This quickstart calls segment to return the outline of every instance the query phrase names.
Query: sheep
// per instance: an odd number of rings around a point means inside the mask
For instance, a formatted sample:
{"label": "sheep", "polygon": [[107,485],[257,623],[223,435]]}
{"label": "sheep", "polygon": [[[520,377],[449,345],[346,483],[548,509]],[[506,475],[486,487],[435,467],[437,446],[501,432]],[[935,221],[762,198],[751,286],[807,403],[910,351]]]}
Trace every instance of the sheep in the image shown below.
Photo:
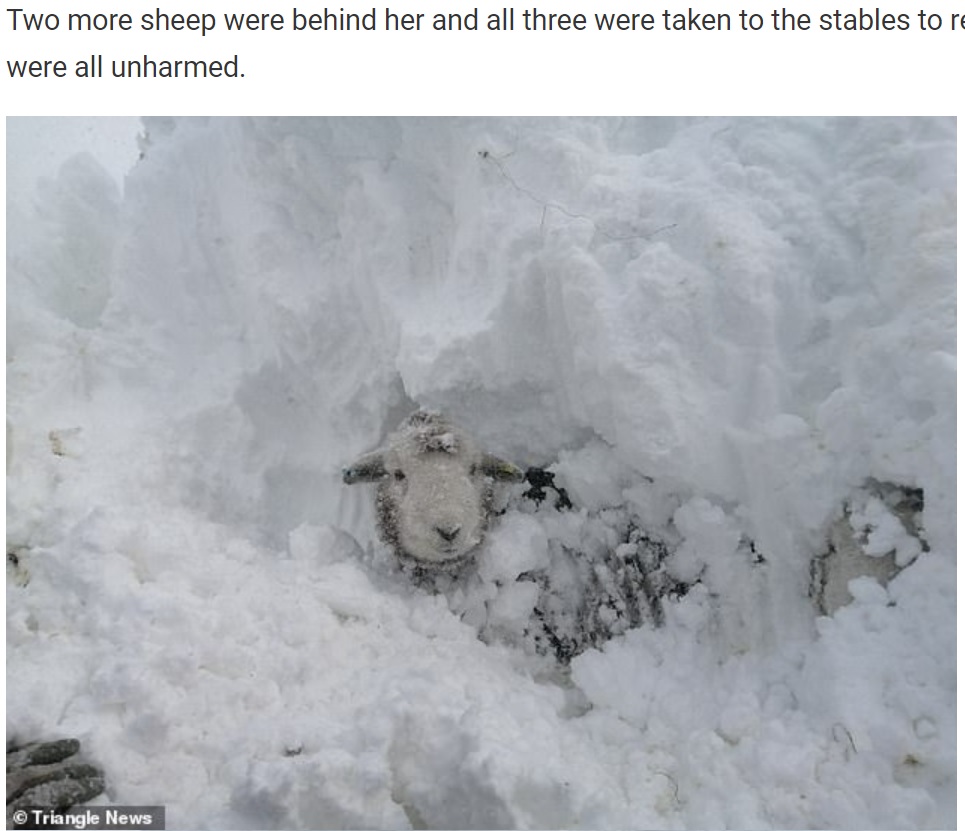
{"label": "sheep", "polygon": [[344,484],[379,482],[376,497],[377,526],[381,539],[392,548],[401,562],[430,570],[456,571],[470,560],[483,539],[493,513],[494,481],[517,482],[524,480],[524,473],[513,464],[482,451],[471,436],[438,413],[420,410],[407,417],[389,437],[385,447],[364,455],[342,472]]}

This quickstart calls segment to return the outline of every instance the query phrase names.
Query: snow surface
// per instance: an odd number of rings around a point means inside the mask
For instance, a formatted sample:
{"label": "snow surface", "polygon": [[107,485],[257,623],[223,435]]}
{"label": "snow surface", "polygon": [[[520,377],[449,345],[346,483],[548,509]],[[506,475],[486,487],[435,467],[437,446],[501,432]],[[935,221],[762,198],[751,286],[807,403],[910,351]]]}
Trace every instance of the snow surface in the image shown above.
{"label": "snow surface", "polygon": [[[29,200],[8,204],[8,544],[20,561],[7,587],[7,731],[27,739],[77,736],[106,772],[111,802],[166,805],[171,828],[599,828],[952,827],[955,823],[955,143],[955,120],[601,120],[156,120],[122,191],[89,156],[72,159]],[[411,584],[376,541],[370,489],[342,485],[340,469],[374,446],[416,405],[442,410],[489,449],[521,465],[551,466],[576,508],[563,512],[514,498],[480,551],[475,582],[435,595]],[[556,569],[562,540],[571,550],[618,549],[628,524],[668,541],[673,574],[694,588],[663,603],[664,626],[642,625],[559,667],[522,638],[538,589],[515,578],[532,568]],[[924,490],[924,551],[864,495],[872,554],[900,544],[904,568],[886,588],[867,576],[850,580],[853,602],[822,618],[807,595],[811,560],[826,550],[828,529],[868,478]]]}

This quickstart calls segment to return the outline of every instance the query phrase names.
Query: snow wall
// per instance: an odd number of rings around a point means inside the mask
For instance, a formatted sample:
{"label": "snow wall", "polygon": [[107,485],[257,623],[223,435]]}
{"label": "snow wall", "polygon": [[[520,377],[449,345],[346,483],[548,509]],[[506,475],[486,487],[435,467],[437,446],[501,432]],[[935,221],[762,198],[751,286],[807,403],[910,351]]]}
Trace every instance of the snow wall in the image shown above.
{"label": "snow wall", "polygon": [[[598,828],[953,827],[955,820],[955,120],[146,119],[143,155],[120,192],[90,157],[75,157],[26,204],[8,204],[8,547],[18,562],[7,592],[7,732],[30,739],[77,735],[107,774],[111,802],[167,805],[169,825],[214,828]],[[511,503],[482,548],[473,596],[426,593],[393,571],[375,535],[370,489],[344,487],[339,472],[418,406],[441,410],[517,465],[550,467],[575,504],[569,513]],[[552,538],[609,546],[608,511],[673,543],[672,570],[693,589],[664,603],[665,625],[637,627],[560,667],[518,641],[534,598],[515,578],[533,565],[554,568]],[[844,502],[870,478],[923,490],[925,550],[884,589],[869,578],[851,584],[855,601],[826,617],[808,599],[810,568]]]}

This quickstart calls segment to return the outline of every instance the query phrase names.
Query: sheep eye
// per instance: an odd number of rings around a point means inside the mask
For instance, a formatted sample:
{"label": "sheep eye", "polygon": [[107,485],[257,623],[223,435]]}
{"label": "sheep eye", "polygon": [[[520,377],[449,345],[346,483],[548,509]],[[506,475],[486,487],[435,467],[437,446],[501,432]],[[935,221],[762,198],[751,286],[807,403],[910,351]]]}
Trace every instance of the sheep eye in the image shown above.
{"label": "sheep eye", "polygon": [[406,477],[404,473],[400,470],[396,470],[393,474],[395,481],[403,481]]}

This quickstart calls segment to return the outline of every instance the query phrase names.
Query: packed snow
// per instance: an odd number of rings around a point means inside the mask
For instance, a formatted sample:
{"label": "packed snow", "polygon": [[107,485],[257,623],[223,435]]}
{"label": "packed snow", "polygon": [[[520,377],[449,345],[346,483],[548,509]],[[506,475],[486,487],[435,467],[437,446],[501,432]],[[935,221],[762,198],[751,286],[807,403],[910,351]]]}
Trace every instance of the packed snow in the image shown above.
{"label": "packed snow", "polygon": [[[92,155],[80,155],[7,206],[8,439],[7,732],[22,740],[76,737],[105,774],[110,803],[166,806],[169,828],[930,828],[956,825],[955,440],[956,125],[954,119],[145,119],[139,159],[119,186]],[[345,487],[340,473],[418,407],[443,412],[493,454],[548,475],[542,500],[506,484],[498,516],[465,575],[414,581],[377,537],[372,486]]]}

